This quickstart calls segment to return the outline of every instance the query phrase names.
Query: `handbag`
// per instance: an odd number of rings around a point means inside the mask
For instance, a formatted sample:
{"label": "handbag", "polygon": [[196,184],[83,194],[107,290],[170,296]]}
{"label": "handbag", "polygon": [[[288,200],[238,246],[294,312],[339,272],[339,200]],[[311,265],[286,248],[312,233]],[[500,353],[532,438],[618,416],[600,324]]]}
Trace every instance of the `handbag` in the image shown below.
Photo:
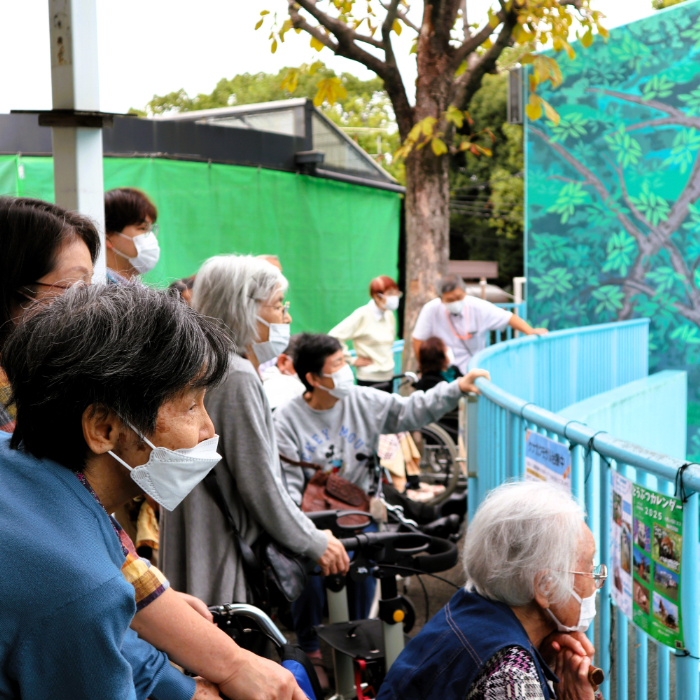
{"label": "handbag", "polygon": [[[280,459],[285,463],[304,468],[311,468],[317,472],[308,482],[304,490],[301,507],[302,511],[307,513],[331,510],[350,510],[370,513],[370,497],[359,487],[335,473],[323,471],[319,465],[301,461],[296,462],[280,454]],[[365,527],[368,519],[361,515],[343,516],[343,525],[349,527]]]}
{"label": "handbag", "polygon": [[[242,537],[222,492],[213,468],[204,479],[204,483],[218,506],[232,531],[242,559],[247,582],[251,589],[253,599],[261,607],[271,607],[271,593],[278,592],[289,602],[296,600],[308,585],[309,569],[313,567],[313,562],[304,557],[295,554],[273,540],[268,533],[263,532],[251,547]],[[272,583],[273,591],[269,590]]]}

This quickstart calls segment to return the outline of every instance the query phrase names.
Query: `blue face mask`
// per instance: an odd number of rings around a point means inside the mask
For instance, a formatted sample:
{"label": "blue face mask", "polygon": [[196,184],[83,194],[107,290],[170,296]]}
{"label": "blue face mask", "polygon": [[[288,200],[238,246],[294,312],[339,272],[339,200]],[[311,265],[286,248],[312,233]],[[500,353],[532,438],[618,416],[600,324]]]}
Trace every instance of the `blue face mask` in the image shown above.
{"label": "blue face mask", "polygon": [[257,343],[253,343],[253,350],[259,363],[262,364],[277,357],[287,349],[290,339],[290,324],[281,323],[269,323],[259,316],[256,316],[257,320],[269,328],[269,337],[267,341]]}

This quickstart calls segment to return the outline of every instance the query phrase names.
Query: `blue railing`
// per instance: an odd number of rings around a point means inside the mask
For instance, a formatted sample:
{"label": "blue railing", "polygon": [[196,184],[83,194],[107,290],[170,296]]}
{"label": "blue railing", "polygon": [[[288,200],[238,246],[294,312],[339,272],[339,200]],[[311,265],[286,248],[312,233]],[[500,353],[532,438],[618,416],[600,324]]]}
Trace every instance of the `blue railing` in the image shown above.
{"label": "blue railing", "polygon": [[[593,528],[599,535],[599,560],[610,565],[611,478],[613,469],[638,484],[673,495],[676,480],[684,462],[631,444],[553,413],[572,404],[647,376],[648,319],[638,320],[551,333],[546,336],[521,338],[485,349],[471,360],[470,369],[483,368],[490,372],[492,381],[476,380],[482,395],[468,401],[468,436],[469,514],[473,514],[487,492],[507,479],[524,477],[525,432],[529,429],[570,445],[572,456],[572,493],[584,502]],[[681,611],[687,655],[675,656],[676,699],[700,698],[699,666],[700,646],[698,633],[700,548],[698,540],[700,467],[691,464],[682,471],[680,479],[689,496],[683,507],[683,537],[681,557]],[[634,678],[636,700],[648,697],[648,636],[637,628],[635,632],[635,672],[628,667],[629,644],[627,619],[616,609],[616,655],[615,666],[617,699],[628,699],[630,677]],[[607,672],[602,694],[609,698],[611,665],[611,578],[604,583],[598,603],[598,646],[595,662]],[[669,700],[671,650],[657,642],[657,698]],[[595,630],[592,625],[588,635],[594,638]]]}

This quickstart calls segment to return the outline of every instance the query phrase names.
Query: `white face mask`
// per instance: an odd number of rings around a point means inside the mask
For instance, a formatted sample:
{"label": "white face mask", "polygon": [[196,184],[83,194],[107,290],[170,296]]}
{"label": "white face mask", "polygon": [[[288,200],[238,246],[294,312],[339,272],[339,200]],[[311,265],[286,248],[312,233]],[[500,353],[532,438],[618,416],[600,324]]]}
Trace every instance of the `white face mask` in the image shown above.
{"label": "white face mask", "polygon": [[354,385],[354,376],[352,370],[346,363],[343,367],[329,375],[321,375],[332,379],[334,384],[334,388],[329,389],[322,385],[317,387],[327,392],[335,398],[342,399],[349,395]]}
{"label": "white face mask", "polygon": [[399,297],[395,295],[391,295],[389,296],[385,296],[383,300],[386,310],[393,311],[397,311],[399,304]]}
{"label": "white face mask", "polygon": [[114,248],[114,252],[118,255],[128,260],[134,268],[139,274],[144,274],[153,269],[159,260],[160,252],[160,247],[156,235],[152,231],[131,237],[121,233],[119,235],[124,237],[133,242],[137,251],[137,256],[132,258]]}
{"label": "white face mask", "polygon": [[256,316],[257,320],[265,325],[269,328],[269,337],[267,341],[257,343],[253,343],[253,350],[259,363],[262,364],[275,358],[285,351],[289,344],[290,338],[290,324],[269,323],[260,317]]}
{"label": "white face mask", "polygon": [[132,480],[147,494],[168,511],[172,511],[202,480],[221,459],[220,455],[216,452],[219,436],[204,440],[194,447],[175,450],[163,447],[155,447],[147,438],[140,436],[152,449],[146,464],[132,467],[111,451],[108,453],[130,471]]}
{"label": "white face mask", "polygon": [[587,631],[596,614],[596,590],[592,595],[582,599],[574,590],[571,594],[580,604],[580,610],[578,623],[574,626],[569,627],[562,624],[548,607],[546,610],[557,626],[557,630],[561,632]]}
{"label": "white face mask", "polygon": [[458,300],[445,304],[445,305],[450,314],[455,315],[460,315],[464,307],[465,302],[464,298],[460,300]]}

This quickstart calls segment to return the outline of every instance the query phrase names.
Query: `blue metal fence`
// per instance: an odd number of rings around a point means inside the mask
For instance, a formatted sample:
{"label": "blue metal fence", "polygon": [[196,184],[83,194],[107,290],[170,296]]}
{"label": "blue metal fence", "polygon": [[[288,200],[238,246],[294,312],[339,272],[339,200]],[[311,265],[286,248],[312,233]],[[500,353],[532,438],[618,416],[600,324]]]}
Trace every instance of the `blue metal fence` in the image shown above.
{"label": "blue metal fence", "polygon": [[[484,368],[491,372],[491,381],[476,380],[482,395],[468,404],[468,424],[469,514],[473,514],[487,492],[507,479],[524,476],[524,442],[527,428],[572,446],[572,492],[584,502],[590,519],[597,519],[599,560],[610,565],[611,473],[613,469],[636,483],[672,495],[675,481],[684,462],[634,445],[555,414],[564,407],[648,375],[648,319],[550,333],[542,337],[526,337],[487,348],[472,359],[469,369]],[[700,548],[698,540],[700,467],[691,464],[682,473],[682,483],[689,495],[683,511],[683,538],[681,558],[681,606],[687,655],[676,654],[676,698],[683,700],[700,698],[699,666],[700,646],[698,633]],[[615,665],[617,699],[627,700],[632,677],[634,681],[634,697],[639,700],[648,698],[648,635],[635,629],[635,669],[628,668],[628,620],[616,609],[616,644]],[[602,694],[609,698],[612,666],[610,636],[612,617],[611,582],[608,578],[600,594],[597,622],[599,637],[596,662],[607,672]],[[670,649],[657,643],[657,698],[668,700],[670,688]],[[594,626],[588,633],[593,638]]]}

